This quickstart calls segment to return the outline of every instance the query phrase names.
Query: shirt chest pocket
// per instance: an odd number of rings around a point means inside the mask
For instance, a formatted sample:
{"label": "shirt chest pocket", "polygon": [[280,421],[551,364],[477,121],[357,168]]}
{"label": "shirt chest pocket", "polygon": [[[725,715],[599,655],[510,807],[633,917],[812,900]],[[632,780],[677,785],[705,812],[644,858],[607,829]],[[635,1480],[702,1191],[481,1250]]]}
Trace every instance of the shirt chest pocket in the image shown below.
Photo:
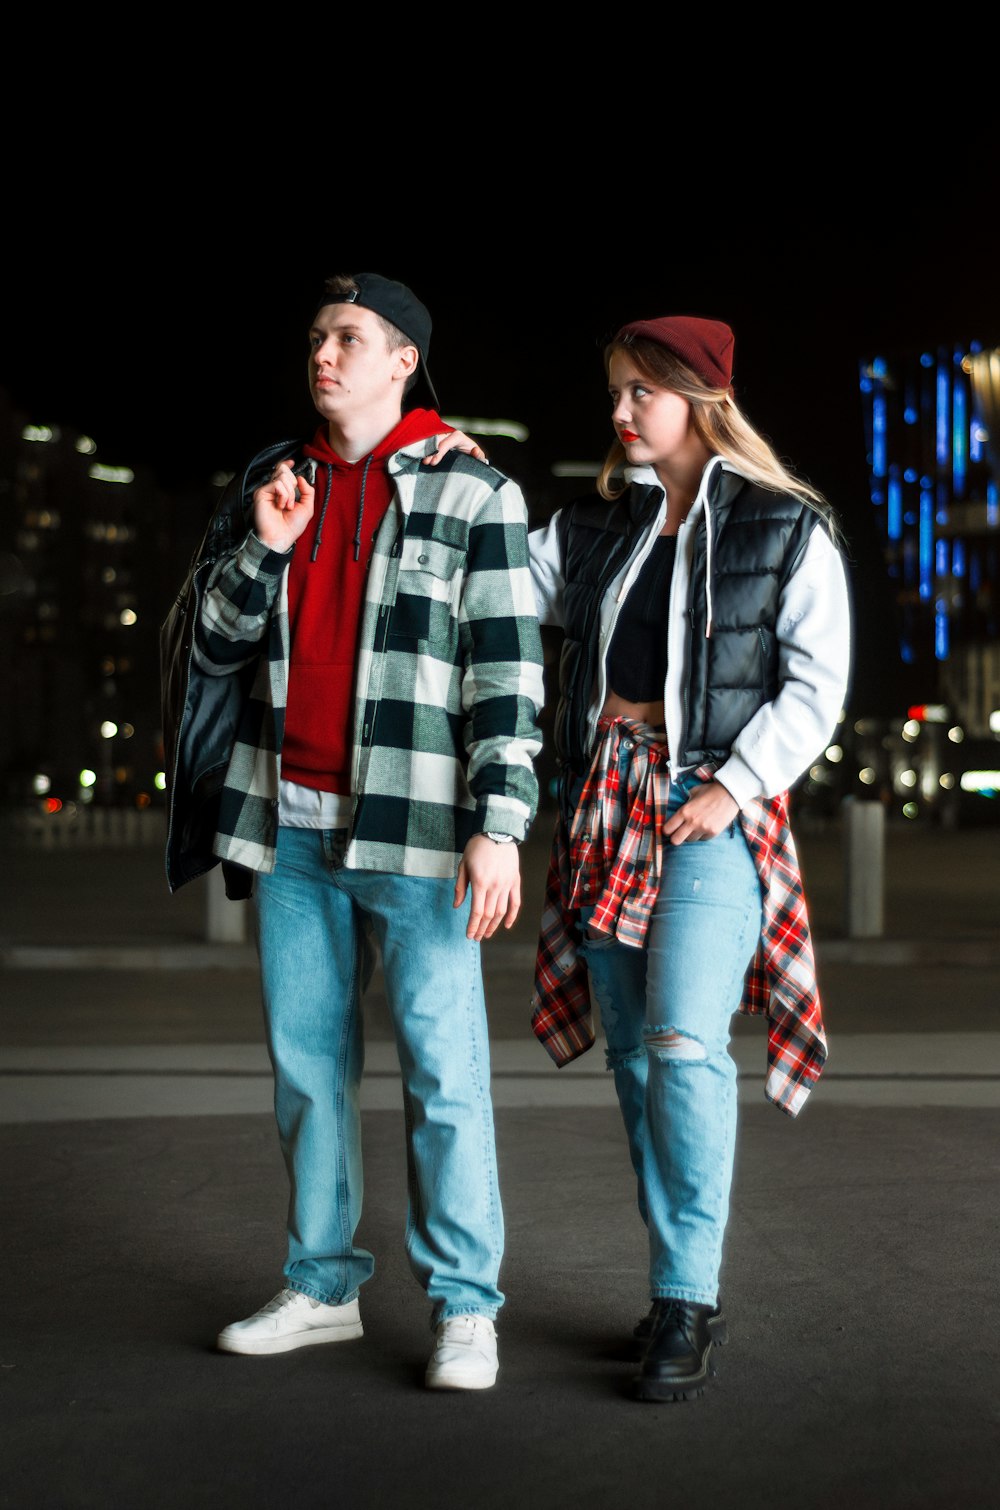
{"label": "shirt chest pocket", "polygon": [[403,542],[395,601],[392,611],[388,636],[390,641],[416,641],[440,642],[452,638],[457,620],[467,553],[461,548],[436,540],[407,539]]}

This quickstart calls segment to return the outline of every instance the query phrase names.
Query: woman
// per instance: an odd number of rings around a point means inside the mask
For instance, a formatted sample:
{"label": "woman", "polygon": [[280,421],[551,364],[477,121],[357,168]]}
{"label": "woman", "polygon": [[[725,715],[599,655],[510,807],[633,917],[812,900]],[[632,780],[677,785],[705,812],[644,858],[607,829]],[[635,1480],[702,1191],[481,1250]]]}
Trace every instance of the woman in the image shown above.
{"label": "woman", "polygon": [[787,791],[826,745],[841,716],[850,662],[849,599],[835,523],[821,495],[791,475],[738,409],[731,390],[734,332],[720,321],[675,315],[625,324],[604,351],[615,435],[593,496],[575,501],[530,537],[539,620],[564,629],[554,738],[560,766],[560,808],[536,968],[533,1029],[558,1064],[591,1046],[590,1003],[597,1002],[648,1233],[651,1311],[635,1329],[644,1346],[633,1390],[640,1400],[686,1399],[703,1393],[711,1351],[726,1335],[717,1291],[736,1144],[736,1067],[728,1052],[730,1016],[739,1008],[769,1016],[769,1098],[794,1116],[822,1067],[826,1048],[794,844],[787,823]]}

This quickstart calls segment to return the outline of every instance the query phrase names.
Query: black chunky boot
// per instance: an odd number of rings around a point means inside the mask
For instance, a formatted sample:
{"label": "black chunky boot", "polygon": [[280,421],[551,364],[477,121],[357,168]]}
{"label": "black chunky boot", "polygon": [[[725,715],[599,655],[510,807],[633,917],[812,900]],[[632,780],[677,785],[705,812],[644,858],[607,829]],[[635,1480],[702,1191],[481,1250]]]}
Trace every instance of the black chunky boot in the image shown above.
{"label": "black chunky boot", "polygon": [[713,1342],[708,1320],[718,1308],[673,1298],[655,1301],[652,1332],[642,1358],[640,1369],[633,1382],[634,1397],[644,1401],[665,1402],[698,1398],[703,1392],[709,1376],[709,1360]]}
{"label": "black chunky boot", "polygon": [[[636,1325],[633,1330],[633,1336],[640,1345],[636,1356],[641,1356],[642,1351],[652,1335],[660,1309],[669,1302],[657,1299],[652,1304],[648,1313]],[[728,1340],[728,1327],[721,1305],[721,1296],[719,1303],[709,1311],[707,1323],[714,1346],[724,1346]]]}

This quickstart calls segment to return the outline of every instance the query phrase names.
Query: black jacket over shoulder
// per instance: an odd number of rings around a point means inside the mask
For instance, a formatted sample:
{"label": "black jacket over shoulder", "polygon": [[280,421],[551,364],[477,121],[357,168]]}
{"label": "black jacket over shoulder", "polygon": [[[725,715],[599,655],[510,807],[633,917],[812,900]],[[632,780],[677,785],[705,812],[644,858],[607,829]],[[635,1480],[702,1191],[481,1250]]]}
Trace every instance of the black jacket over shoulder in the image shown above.
{"label": "black jacket over shoulder", "polygon": [[[218,821],[219,802],[238,724],[254,673],[252,664],[239,675],[213,678],[190,676],[194,638],[204,582],[214,562],[239,547],[251,527],[253,491],[270,475],[277,461],[300,454],[302,440],[278,442],[262,451],[228,483],[194,555],[184,581],[160,631],[160,688],[168,802],[166,869],[171,892],[220,863],[212,848]],[[227,893],[232,899],[249,895],[252,877],[241,868],[223,863]]]}

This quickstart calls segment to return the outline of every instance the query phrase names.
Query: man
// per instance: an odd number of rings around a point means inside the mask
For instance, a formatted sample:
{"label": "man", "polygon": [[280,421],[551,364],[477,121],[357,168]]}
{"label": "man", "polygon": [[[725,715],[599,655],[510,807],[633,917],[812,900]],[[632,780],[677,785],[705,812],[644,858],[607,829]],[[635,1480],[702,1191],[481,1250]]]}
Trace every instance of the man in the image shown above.
{"label": "man", "polygon": [[[407,287],[375,273],[328,279],[310,333],[309,382],[321,423],[309,443],[271,446],[229,485],[163,633],[165,726],[171,793],[167,869],[171,890],[222,859],[229,896],[255,894],[267,1039],[275,1077],[275,1113],[291,1185],[284,1287],[263,1309],[219,1333],[220,1350],[259,1355],[362,1336],[358,1291],[374,1270],[374,1257],[354,1242],[362,1201],[359,1089],[363,1060],[361,1000],[377,940],[402,1070],[409,1176],[408,1259],[431,1303],[435,1345],[425,1378],[431,1388],[480,1389],[494,1384],[503,1226],[497,1174],[480,943],[517,917],[520,901],[518,846],[536,812],[542,653],[528,564],[526,508],[519,487],[475,456],[437,452],[443,424],[427,370],[431,316]],[[403,410],[403,395],[422,379],[436,407]]]}

